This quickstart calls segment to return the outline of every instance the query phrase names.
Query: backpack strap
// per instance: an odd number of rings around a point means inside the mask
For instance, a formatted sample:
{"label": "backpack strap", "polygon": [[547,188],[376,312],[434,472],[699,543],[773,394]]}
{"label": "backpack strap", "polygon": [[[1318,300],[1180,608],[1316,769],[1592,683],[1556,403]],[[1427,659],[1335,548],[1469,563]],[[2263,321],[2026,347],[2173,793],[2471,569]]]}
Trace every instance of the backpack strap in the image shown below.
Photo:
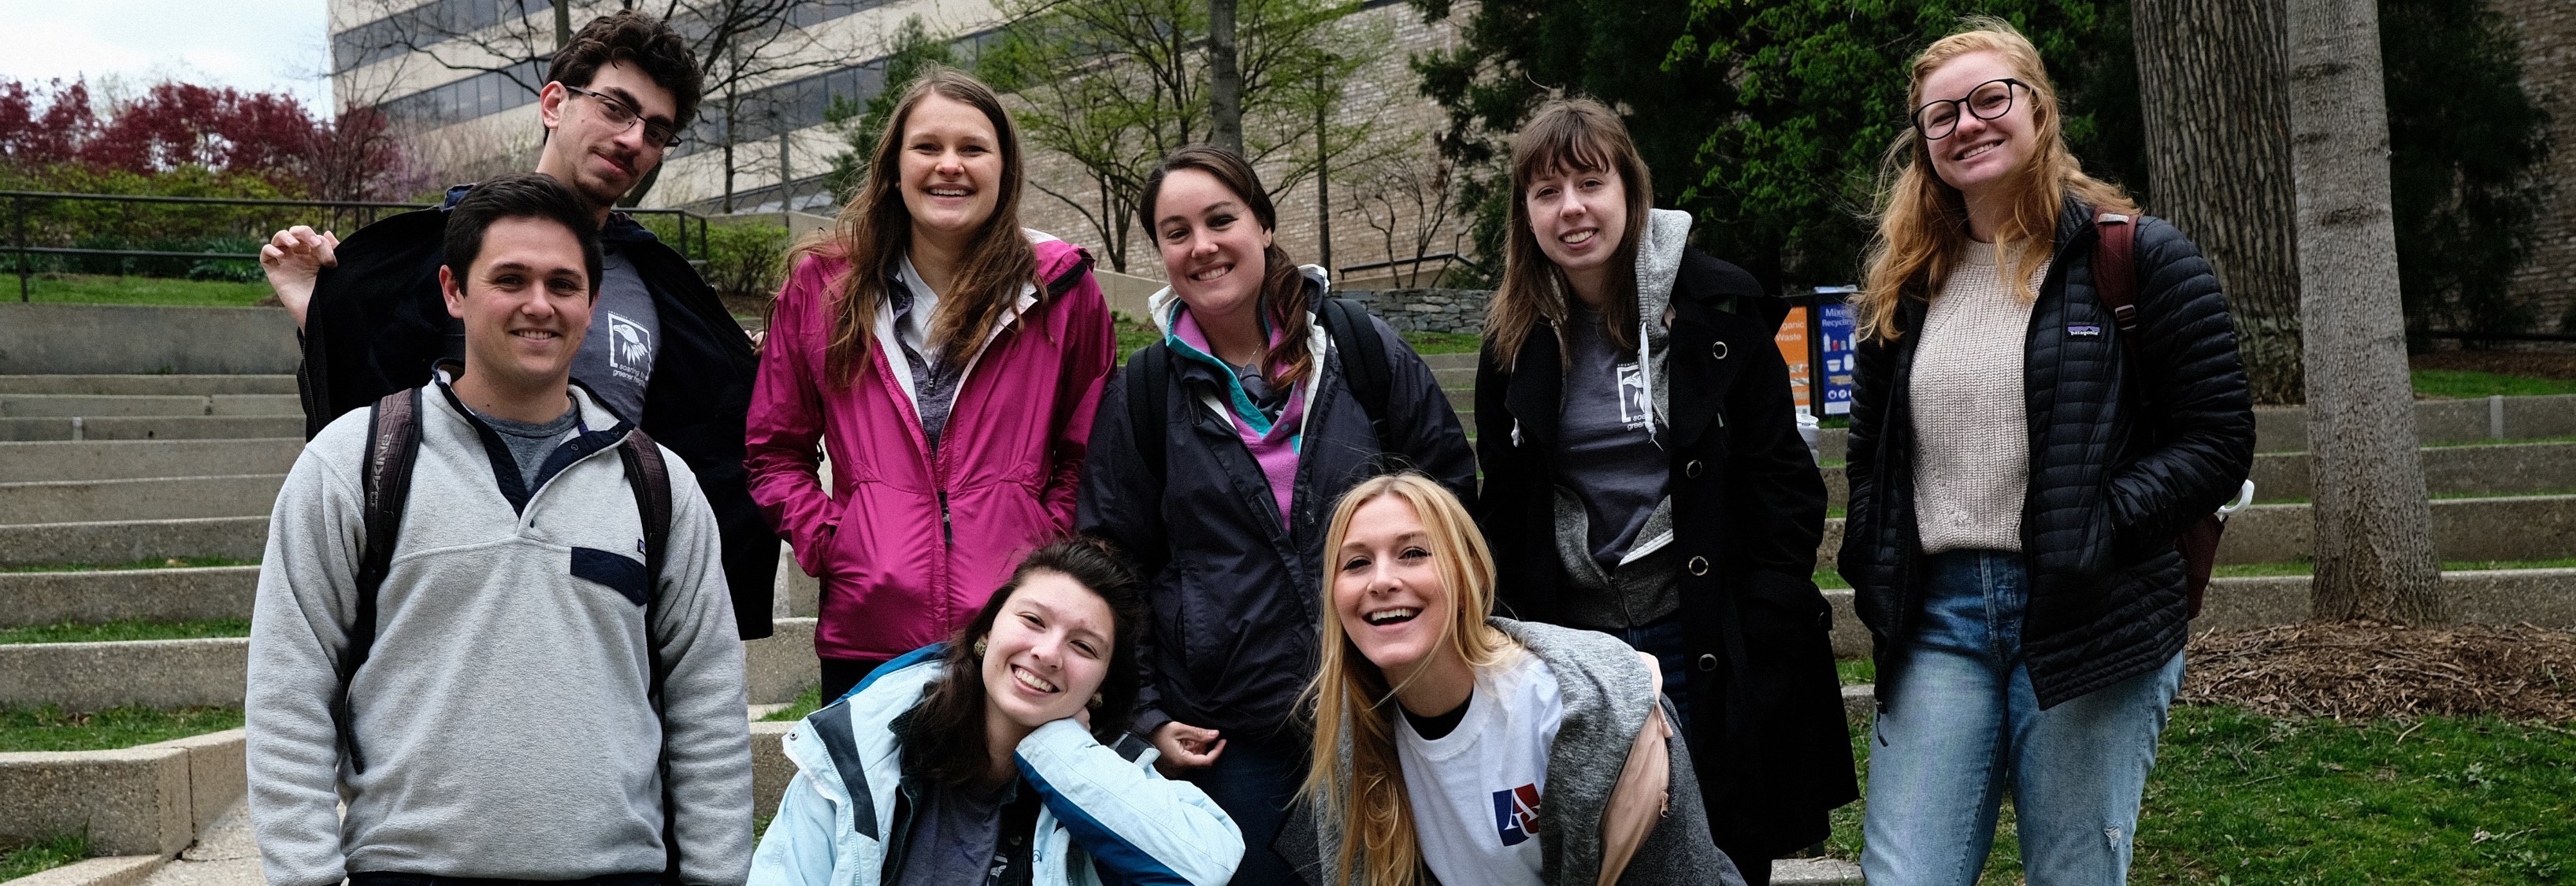
{"label": "backpack strap", "polygon": [[365,758],[355,739],[349,684],[370,653],[375,638],[379,591],[389,572],[416,463],[422,431],[419,387],[386,394],[370,408],[368,444],[361,478],[363,533],[355,591],[354,615],[339,663],[339,696],[334,707],[338,736],[355,772],[365,772]]}
{"label": "backpack strap", "polygon": [[1365,308],[1356,301],[1345,298],[1328,298],[1323,301],[1321,315],[1329,341],[1347,355],[1343,363],[1346,385],[1367,414],[1381,450],[1392,453],[1386,421],[1390,398],[1391,372],[1387,351]]}
{"label": "backpack strap", "polygon": [[2138,323],[2138,311],[2135,304],[2137,280],[2134,265],[2135,220],[2126,214],[2099,212],[2095,219],[2099,238],[2093,258],[2092,267],[2096,291],[2103,303],[2111,309],[2116,327],[2124,338],[2136,330]]}
{"label": "backpack strap", "polygon": [[[662,613],[661,578],[672,516],[672,499],[668,469],[660,448],[639,428],[632,429],[616,446],[643,524],[648,580],[645,620],[649,679],[648,698],[658,720],[664,715],[667,669],[649,639]],[[676,834],[675,805],[671,790],[667,744],[657,752],[657,770],[662,787],[663,836],[666,852],[665,883],[679,883],[680,852]]]}
{"label": "backpack strap", "polygon": [[1171,352],[1166,344],[1157,342],[1145,346],[1132,354],[1125,366],[1127,377],[1125,392],[1132,438],[1150,473],[1159,486],[1166,480],[1166,451],[1168,394]]}

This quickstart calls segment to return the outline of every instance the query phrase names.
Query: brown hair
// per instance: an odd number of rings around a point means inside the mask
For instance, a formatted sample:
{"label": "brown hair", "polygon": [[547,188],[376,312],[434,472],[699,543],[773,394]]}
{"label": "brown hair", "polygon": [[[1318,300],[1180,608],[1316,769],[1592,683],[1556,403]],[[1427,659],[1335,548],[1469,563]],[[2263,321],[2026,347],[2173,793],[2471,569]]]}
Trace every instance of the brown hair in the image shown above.
{"label": "brown hair", "polygon": [[[1338,853],[1324,882],[1345,883],[1353,867],[1365,865],[1364,882],[1377,886],[1413,886],[1424,881],[1422,856],[1394,740],[1394,690],[1383,671],[1361,654],[1343,630],[1332,599],[1335,568],[1324,569],[1318,672],[1302,696],[1313,704],[1314,727],[1309,773],[1301,790],[1320,807],[1337,813],[1343,829]],[[1472,668],[1485,669],[1504,664],[1521,651],[1519,645],[1487,621],[1496,600],[1495,560],[1471,515],[1451,492],[1425,475],[1411,471],[1370,478],[1346,492],[1335,507],[1323,548],[1330,563],[1348,536],[1354,516],[1363,505],[1383,497],[1399,497],[1411,505],[1427,536],[1452,611],[1433,654],[1456,653]],[[1346,772],[1341,759],[1339,736],[1349,732],[1351,758]]]}
{"label": "brown hair", "polygon": [[1112,613],[1111,655],[1099,692],[1101,702],[1090,710],[1091,734],[1106,744],[1127,731],[1142,682],[1137,642],[1147,623],[1146,590],[1115,551],[1104,541],[1078,537],[1052,542],[1030,553],[986,602],[975,618],[950,639],[941,654],[943,670],[939,678],[924,687],[921,701],[889,724],[898,741],[903,772],[953,786],[971,786],[983,780],[990,759],[984,725],[987,697],[981,674],[981,658],[971,647],[990,633],[1009,597],[1033,575],[1062,574],[1101,598]]}
{"label": "brown hair", "polygon": [[790,257],[821,253],[845,259],[851,267],[834,285],[834,325],[826,352],[826,376],[833,385],[845,385],[862,373],[877,311],[886,297],[885,280],[907,253],[912,233],[912,220],[900,193],[900,157],[910,114],[932,94],[981,110],[993,127],[1003,169],[993,213],[972,237],[952,278],[952,292],[942,294],[929,325],[929,341],[948,365],[962,365],[982,347],[982,331],[991,329],[1015,306],[1024,286],[1039,283],[1036,254],[1020,226],[1018,212],[1024,188],[1025,166],[1015,128],[998,95],[987,85],[962,70],[933,66],[920,76],[897,103],[874,149],[864,184],[840,210],[834,228],[799,245]]}
{"label": "brown hair", "polygon": [[574,34],[570,42],[553,56],[547,79],[573,87],[588,87],[601,67],[614,63],[634,64],[657,85],[670,92],[675,103],[674,131],[685,130],[693,121],[704,90],[701,70],[685,40],[659,19],[629,9],[595,18]]}
{"label": "brown hair", "polygon": [[[1269,321],[1289,331],[1275,350],[1267,344],[1259,362],[1273,387],[1287,387],[1305,378],[1315,360],[1305,333],[1307,312],[1314,306],[1307,304],[1304,279],[1295,261],[1274,241],[1265,249],[1260,299]],[[1138,215],[1147,233],[1158,241],[1156,209],[1160,188],[1170,172],[1194,169],[1212,176],[1243,200],[1263,230],[1276,232],[1276,212],[1253,167],[1237,154],[1213,146],[1188,146],[1172,154],[1148,176],[1138,206]]]}
{"label": "brown hair", "polygon": [[[1931,44],[1911,62],[1907,109],[1921,107],[1923,82],[1940,67],[1964,55],[1989,51],[2001,57],[2028,91],[2036,145],[2028,161],[2002,184],[2013,196],[2012,212],[1995,235],[1998,247],[2013,247],[2003,274],[2023,302],[2037,298],[2027,280],[2050,255],[2063,200],[2070,195],[2100,210],[2135,214],[2136,206],[2119,187],[2087,176],[2065,144],[2057,95],[2038,50],[2008,22],[1985,15],[1964,18],[1961,30]],[[1857,338],[1891,340],[1902,334],[1892,326],[1898,305],[1905,298],[1927,301],[1939,291],[1967,248],[1968,217],[1962,192],[1941,180],[1932,167],[1929,143],[1910,122],[1884,156],[1880,178],[1878,231],[1868,252],[1866,280],[1855,304]]]}
{"label": "brown hair", "polygon": [[1608,304],[1602,314],[1606,338],[1622,351],[1635,350],[1639,321],[1635,275],[1636,257],[1652,205],[1651,174],[1622,123],[1608,108],[1588,98],[1549,102],[1512,141],[1512,175],[1503,279],[1489,306],[1483,334],[1501,366],[1514,367],[1521,345],[1541,317],[1560,326],[1567,321],[1569,284],[1560,268],[1541,251],[1527,206],[1527,190],[1536,177],[1555,171],[1614,172],[1620,177],[1626,200],[1626,232],[1610,256]]}

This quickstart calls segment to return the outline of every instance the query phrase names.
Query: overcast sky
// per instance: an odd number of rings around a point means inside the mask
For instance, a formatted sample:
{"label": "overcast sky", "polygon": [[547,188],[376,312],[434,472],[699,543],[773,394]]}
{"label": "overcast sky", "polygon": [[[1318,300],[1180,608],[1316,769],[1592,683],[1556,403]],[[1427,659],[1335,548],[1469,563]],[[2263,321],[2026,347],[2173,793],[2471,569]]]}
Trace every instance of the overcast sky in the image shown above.
{"label": "overcast sky", "polygon": [[112,78],[138,86],[171,79],[257,91],[285,91],[325,114],[330,110],[326,0],[0,0],[0,76],[30,83],[87,76],[94,84]]}

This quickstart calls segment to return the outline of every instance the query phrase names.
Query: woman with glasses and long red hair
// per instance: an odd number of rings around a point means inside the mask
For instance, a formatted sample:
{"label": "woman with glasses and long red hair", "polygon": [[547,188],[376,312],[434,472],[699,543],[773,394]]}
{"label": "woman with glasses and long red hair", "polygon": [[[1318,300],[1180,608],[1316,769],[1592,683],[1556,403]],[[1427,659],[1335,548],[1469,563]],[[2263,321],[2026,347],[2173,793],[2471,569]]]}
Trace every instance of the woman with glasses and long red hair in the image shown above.
{"label": "woman with glasses and long red hair", "polygon": [[[2228,311],[2217,281],[2194,245],[2165,221],[2142,217],[2120,188],[2084,175],[2064,143],[2055,92],[2034,45],[2001,20],[1972,19],[1965,30],[1933,43],[1911,63],[1912,128],[1894,144],[1858,316],[1858,365],[1848,453],[1851,491],[1840,565],[1876,643],[1878,712],[1872,731],[1862,866],[1871,886],[1967,886],[1978,880],[2007,790],[2014,801],[2024,868],[2031,883],[2124,883],[2142,794],[2170,702],[2181,682],[2189,603],[2177,536],[2231,497],[2250,466],[2254,423]],[[2134,312],[2115,310],[2122,293],[2134,293]]]}

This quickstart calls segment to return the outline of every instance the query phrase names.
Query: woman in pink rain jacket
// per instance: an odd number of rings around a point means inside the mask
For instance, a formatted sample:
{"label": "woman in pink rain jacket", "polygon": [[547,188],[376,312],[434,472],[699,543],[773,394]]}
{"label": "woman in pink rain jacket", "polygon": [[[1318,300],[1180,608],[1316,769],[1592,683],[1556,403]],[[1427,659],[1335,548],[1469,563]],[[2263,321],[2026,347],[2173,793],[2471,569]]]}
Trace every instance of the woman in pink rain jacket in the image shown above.
{"label": "woman in pink rain jacket", "polygon": [[[749,416],[746,457],[752,496],[791,545],[800,566],[823,581],[816,645],[827,703],[890,658],[948,637],[975,614],[1022,554],[1071,527],[1085,445],[1115,345],[1109,315],[1084,250],[1017,225],[1023,161],[1011,122],[991,89],[964,74],[941,69],[916,82],[899,104],[875,152],[866,184],[842,211],[833,234],[800,247],[794,269],[774,305]],[[818,445],[832,466],[828,492],[818,477]]]}

